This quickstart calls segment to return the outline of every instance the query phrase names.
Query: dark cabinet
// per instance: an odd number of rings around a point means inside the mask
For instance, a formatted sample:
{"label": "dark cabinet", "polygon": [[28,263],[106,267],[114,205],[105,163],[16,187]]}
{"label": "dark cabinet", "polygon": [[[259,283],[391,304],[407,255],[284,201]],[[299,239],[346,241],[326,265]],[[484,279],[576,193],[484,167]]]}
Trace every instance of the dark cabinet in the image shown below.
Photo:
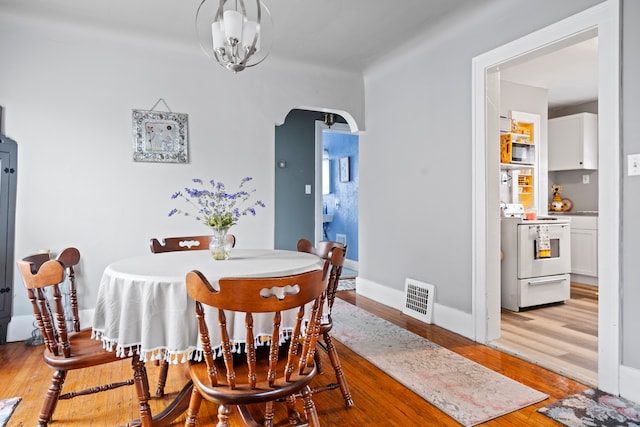
{"label": "dark cabinet", "polygon": [[15,212],[16,195],[17,143],[10,138],[0,135],[0,344],[6,343],[7,328],[12,316],[14,256]]}

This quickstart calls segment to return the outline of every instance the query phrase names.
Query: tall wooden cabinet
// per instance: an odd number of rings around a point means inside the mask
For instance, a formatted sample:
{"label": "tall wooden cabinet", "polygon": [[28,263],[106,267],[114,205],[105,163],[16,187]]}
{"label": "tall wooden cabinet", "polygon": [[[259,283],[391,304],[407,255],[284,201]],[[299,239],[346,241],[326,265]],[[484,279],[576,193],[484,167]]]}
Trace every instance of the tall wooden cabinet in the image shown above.
{"label": "tall wooden cabinet", "polygon": [[13,287],[14,255],[14,238],[16,193],[17,143],[10,138],[0,135],[0,344],[5,344],[7,335],[7,328],[12,316]]}

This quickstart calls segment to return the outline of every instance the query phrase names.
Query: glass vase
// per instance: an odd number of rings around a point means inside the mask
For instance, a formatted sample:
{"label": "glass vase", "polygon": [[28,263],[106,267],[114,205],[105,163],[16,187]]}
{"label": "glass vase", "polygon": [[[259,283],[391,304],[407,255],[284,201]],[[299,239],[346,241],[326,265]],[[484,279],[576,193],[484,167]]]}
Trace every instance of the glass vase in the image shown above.
{"label": "glass vase", "polygon": [[228,260],[230,251],[232,244],[227,239],[228,228],[218,229],[212,228],[212,239],[209,248],[211,254],[214,260]]}

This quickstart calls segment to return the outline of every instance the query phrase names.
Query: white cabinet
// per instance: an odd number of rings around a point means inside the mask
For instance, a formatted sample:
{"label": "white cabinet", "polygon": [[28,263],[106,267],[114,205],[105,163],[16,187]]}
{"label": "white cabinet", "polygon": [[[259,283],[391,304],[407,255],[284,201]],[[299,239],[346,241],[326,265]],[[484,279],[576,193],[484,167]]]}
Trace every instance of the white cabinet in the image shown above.
{"label": "white cabinet", "polygon": [[587,169],[596,170],[598,163],[598,148],[597,115],[590,113],[581,113],[548,120],[548,170],[553,171]]}
{"label": "white cabinet", "polygon": [[581,216],[573,216],[571,220],[571,273],[587,276],[598,277],[598,250],[597,227],[597,217]]}

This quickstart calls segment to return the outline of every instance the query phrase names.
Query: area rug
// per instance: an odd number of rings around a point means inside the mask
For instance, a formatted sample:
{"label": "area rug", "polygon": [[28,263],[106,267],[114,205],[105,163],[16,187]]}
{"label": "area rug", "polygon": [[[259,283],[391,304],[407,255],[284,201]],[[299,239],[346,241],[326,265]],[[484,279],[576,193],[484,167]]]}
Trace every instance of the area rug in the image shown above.
{"label": "area rug", "polygon": [[450,416],[464,426],[473,426],[546,399],[547,395],[519,383],[423,338],[337,298],[334,303],[332,315],[333,325],[332,336],[361,356]]}
{"label": "area rug", "polygon": [[354,279],[340,279],[338,285],[337,291],[354,290],[356,289],[356,280]]}
{"label": "area rug", "polygon": [[573,395],[549,405],[538,409],[539,412],[556,421],[566,426],[573,427],[640,427],[640,405],[619,397],[608,394],[598,390],[589,389],[581,393]]}
{"label": "area rug", "polygon": [[8,399],[0,399],[0,427],[5,427],[14,411],[17,406],[21,400],[20,396]]}

